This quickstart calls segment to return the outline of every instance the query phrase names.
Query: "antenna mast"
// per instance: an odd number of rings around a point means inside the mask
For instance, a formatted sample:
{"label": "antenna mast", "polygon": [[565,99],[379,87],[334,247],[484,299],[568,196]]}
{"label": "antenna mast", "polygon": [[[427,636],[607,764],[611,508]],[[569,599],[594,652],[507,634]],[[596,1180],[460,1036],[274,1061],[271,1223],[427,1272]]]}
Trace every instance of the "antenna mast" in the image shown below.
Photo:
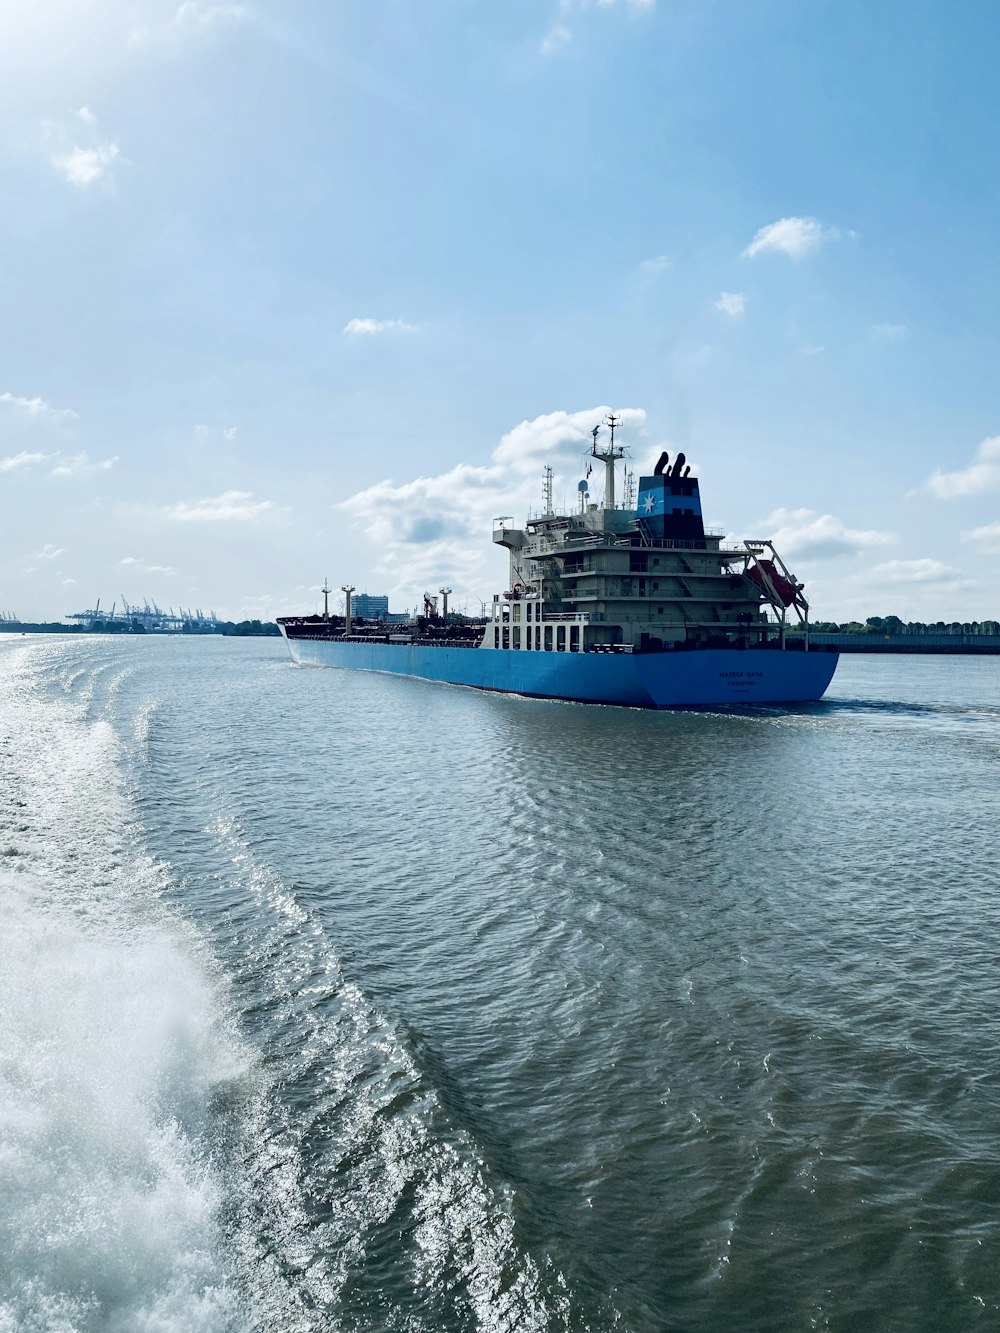
{"label": "antenna mast", "polygon": [[546,465],[544,472],[543,492],[545,500],[545,516],[551,516],[553,513],[553,470],[550,465]]}
{"label": "antenna mast", "polygon": [[615,509],[615,463],[623,457],[624,451],[623,447],[615,444],[614,436],[621,420],[612,413],[608,417],[605,423],[610,429],[610,442],[608,446],[598,449],[597,438],[600,428],[596,426],[592,432],[593,441],[592,456],[605,463],[605,486],[604,509]]}
{"label": "antenna mast", "polygon": [[324,608],[323,619],[327,622],[329,619],[328,601],[329,595],[332,590],[328,585],[328,577],[324,576],[324,586],[320,590],[324,596]]}

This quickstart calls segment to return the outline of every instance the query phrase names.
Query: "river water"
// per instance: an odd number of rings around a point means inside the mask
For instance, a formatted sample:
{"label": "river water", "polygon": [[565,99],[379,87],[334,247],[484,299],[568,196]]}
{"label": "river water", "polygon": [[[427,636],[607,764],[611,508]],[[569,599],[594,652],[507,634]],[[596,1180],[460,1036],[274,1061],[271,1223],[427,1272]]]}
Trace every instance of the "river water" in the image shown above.
{"label": "river water", "polygon": [[276,640],[0,639],[0,1329],[5,1333],[225,1333],[247,1330],[523,1330],[958,1331],[1000,1328],[1000,929],[996,841],[1000,796],[1000,658],[845,657],[824,704],[747,712],[666,714],[531,701],[370,674],[294,668]]}

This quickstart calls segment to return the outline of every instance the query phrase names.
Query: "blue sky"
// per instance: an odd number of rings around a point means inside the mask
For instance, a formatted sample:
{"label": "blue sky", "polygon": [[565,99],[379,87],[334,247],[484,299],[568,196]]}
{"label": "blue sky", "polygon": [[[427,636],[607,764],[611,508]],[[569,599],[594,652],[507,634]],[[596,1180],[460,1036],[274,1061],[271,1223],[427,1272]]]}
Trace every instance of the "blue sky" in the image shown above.
{"label": "blue sky", "polygon": [[0,14],[0,608],[44,618],[122,595],[264,617],[314,606],[322,577],[390,595],[399,609],[446,581],[472,609],[504,584],[504,559],[490,544],[490,518],[538,506],[544,463],[556,466],[556,496],[574,496],[588,427],[609,407],[625,409],[634,465],[680,447],[697,463],[708,519],[734,536],[773,536],[809,590],[817,619],[891,613],[919,619],[1000,617],[993,566],[1000,549],[998,88],[995,73],[1000,8],[889,0],[874,4],[756,0],[384,0],[248,4],[206,0],[7,0]]}

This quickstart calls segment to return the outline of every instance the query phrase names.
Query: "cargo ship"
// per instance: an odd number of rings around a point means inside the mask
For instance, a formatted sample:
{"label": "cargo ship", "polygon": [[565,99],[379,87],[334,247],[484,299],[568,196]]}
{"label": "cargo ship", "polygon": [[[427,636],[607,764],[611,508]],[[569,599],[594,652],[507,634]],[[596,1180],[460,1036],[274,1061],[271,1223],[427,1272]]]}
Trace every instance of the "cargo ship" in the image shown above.
{"label": "cargo ship", "polygon": [[627,477],[624,503],[616,504],[616,469],[626,453],[616,438],[619,421],[612,415],[592,432],[591,458],[604,465],[604,502],[592,504],[587,480],[580,481],[575,512],[558,514],[553,507],[551,468],[545,469],[545,509],[518,526],[507,516],[494,520],[493,541],[509,552],[509,582],[479,620],[448,614],[446,589],[443,609],[427,594],[423,614],[406,623],[363,620],[352,615],[351,587],[346,585],[344,615],[329,613],[329,586],[324,584],[324,614],[277,618],[295,663],[396,674],[485,690],[549,699],[660,709],[666,708],[797,703],[820,700],[833,676],[840,654],[809,644],[809,608],[804,592],[769,539],[726,543],[725,534],[705,530],[698,482],[682,453],[673,461],[663,452],[651,476]]}

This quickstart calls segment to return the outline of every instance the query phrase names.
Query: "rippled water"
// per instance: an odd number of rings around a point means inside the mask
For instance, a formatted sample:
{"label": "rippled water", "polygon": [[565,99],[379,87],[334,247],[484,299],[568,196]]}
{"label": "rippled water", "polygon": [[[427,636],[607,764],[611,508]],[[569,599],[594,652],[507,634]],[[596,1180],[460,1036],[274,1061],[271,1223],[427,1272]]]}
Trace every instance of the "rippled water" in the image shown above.
{"label": "rippled water", "polygon": [[995,833],[1000,797],[1000,659],[844,658],[826,703],[792,710],[663,714],[528,701],[361,673],[295,669],[269,640],[0,639],[0,1330],[173,1333],[261,1330],[959,1330],[1000,1327],[1000,1065],[997,1010],[1000,937]]}

